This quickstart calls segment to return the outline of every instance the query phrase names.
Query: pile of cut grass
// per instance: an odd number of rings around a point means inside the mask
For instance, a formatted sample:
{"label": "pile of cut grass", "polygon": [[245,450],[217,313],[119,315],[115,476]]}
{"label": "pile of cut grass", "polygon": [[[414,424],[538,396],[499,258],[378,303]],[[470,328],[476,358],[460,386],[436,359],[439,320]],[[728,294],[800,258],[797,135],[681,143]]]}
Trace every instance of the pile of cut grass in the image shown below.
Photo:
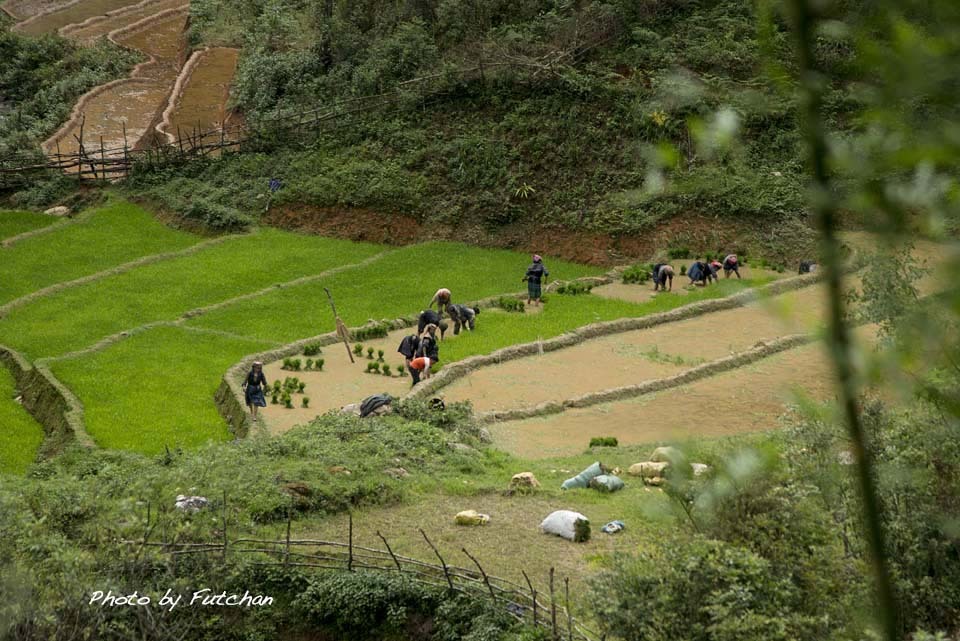
{"label": "pile of cut grass", "polygon": [[7,369],[0,365],[0,473],[23,474],[35,460],[43,438],[42,428],[15,400],[15,389],[13,377]]}
{"label": "pile of cut grass", "polygon": [[0,211],[0,240],[45,227],[54,223],[57,219],[51,216],[32,212],[18,211]]}

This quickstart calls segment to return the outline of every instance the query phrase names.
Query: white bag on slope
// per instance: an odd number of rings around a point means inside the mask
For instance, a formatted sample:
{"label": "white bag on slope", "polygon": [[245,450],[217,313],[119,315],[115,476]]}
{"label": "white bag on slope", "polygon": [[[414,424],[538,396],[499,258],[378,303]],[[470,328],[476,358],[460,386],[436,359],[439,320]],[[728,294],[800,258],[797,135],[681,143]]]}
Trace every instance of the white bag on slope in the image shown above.
{"label": "white bag on slope", "polygon": [[571,541],[579,542],[589,540],[590,532],[589,519],[580,513],[568,510],[560,510],[552,513],[545,518],[540,525],[540,529],[544,533],[556,535]]}

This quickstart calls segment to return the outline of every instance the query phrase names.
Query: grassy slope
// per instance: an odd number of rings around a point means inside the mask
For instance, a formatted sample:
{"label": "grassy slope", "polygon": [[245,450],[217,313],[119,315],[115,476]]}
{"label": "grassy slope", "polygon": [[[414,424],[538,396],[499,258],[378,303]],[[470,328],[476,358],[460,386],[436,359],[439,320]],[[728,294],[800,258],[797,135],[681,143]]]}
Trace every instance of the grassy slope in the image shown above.
{"label": "grassy slope", "polygon": [[95,211],[90,218],[34,238],[27,239],[7,248],[0,249],[0,257],[4,264],[4,276],[0,281],[0,304],[50,285],[88,275],[151,254],[182,249],[198,242],[199,237],[170,229],[155,220],[149,213],[129,203],[116,202]]}
{"label": "grassy slope", "polygon": [[76,392],[84,404],[87,430],[101,447],[132,450],[148,454],[163,452],[165,447],[195,447],[211,441],[228,440],[229,433],[213,402],[213,395],[219,384],[219,375],[245,354],[268,347],[261,342],[207,335],[176,328],[163,327],[137,335],[109,349],[85,358],[55,363],[53,367],[54,374]]}
{"label": "grassy slope", "polygon": [[8,370],[0,365],[0,472],[22,474],[35,459],[43,438],[42,428],[14,399],[15,393],[14,380]]}
{"label": "grassy slope", "polygon": [[186,311],[286,281],[363,260],[383,249],[373,245],[305,236],[266,229],[253,235],[229,240],[191,255],[142,267],[131,271],[67,290],[14,310],[0,322],[0,342],[4,341],[34,358],[56,355],[85,347],[105,336],[153,321],[175,319]]}
{"label": "grassy slope", "polygon": [[0,239],[4,239],[47,226],[54,223],[57,219],[53,217],[37,213],[21,211],[0,211]]}
{"label": "grassy slope", "polygon": [[[333,322],[323,289],[328,286],[335,298],[339,314],[348,326],[361,325],[369,319],[393,318],[415,314],[424,309],[438,287],[451,288],[455,301],[470,301],[523,289],[521,278],[530,258],[517,252],[481,249],[460,244],[435,242],[401,249],[372,265],[340,274],[325,280],[271,293],[253,300],[245,301],[191,320],[190,325],[233,332],[257,338],[289,341],[333,330]],[[599,269],[544,258],[553,278],[569,279],[601,273]]]}

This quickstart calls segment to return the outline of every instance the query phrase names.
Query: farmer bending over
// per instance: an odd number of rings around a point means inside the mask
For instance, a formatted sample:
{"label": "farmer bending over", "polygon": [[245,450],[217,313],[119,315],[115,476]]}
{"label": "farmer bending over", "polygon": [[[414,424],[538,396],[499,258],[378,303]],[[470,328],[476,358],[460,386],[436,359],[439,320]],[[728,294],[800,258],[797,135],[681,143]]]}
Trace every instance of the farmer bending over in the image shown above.
{"label": "farmer bending over", "polygon": [[439,346],[436,337],[438,326],[433,324],[426,326],[424,330],[420,335],[420,344],[416,353],[417,357],[425,356],[430,358],[432,363],[439,362]]}
{"label": "farmer bending over", "polygon": [[528,290],[528,299],[527,304],[537,303],[541,302],[542,289],[541,288],[543,278],[548,277],[549,273],[545,267],[540,256],[535,254],[532,258],[533,262],[527,269],[525,276],[522,280],[527,282]]}
{"label": "farmer bending over", "polygon": [[718,274],[723,265],[718,261],[714,259],[707,262],[707,266],[708,264],[709,273],[708,277],[712,279],[715,282],[719,282]]}
{"label": "farmer bending over", "polygon": [[711,276],[711,271],[705,262],[697,259],[690,267],[687,273],[692,285],[699,284],[702,286],[706,286]]}
{"label": "farmer bending over", "polygon": [[413,385],[416,385],[420,379],[420,370],[413,368],[411,364],[416,355],[421,343],[420,338],[417,334],[410,334],[402,340],[398,348],[397,352],[403,355],[405,364],[413,379]]}
{"label": "farmer bending over", "polygon": [[441,315],[445,306],[449,305],[451,302],[451,293],[449,289],[443,288],[438,289],[428,306],[428,309],[432,309],[433,304],[437,302],[437,310]]}
{"label": "farmer bending over", "polygon": [[438,326],[441,321],[441,317],[439,313],[432,310],[432,308],[421,312],[418,319],[418,326],[417,333],[422,335],[426,327],[430,325]]}
{"label": "farmer bending over", "polygon": [[[672,282],[674,274],[674,270],[673,267],[667,264],[654,265],[654,291],[662,290],[663,291],[672,291]],[[669,289],[666,287],[669,280]]]}
{"label": "farmer bending over", "polygon": [[454,336],[460,333],[461,327],[465,327],[472,332],[475,328],[475,317],[480,314],[480,309],[475,307],[471,308],[464,305],[451,305],[446,306],[447,313],[454,323]]}
{"label": "farmer bending over", "polygon": [[738,280],[741,276],[739,269],[738,257],[734,254],[727,255],[723,262],[722,267],[726,278],[730,277],[731,272],[736,273]]}

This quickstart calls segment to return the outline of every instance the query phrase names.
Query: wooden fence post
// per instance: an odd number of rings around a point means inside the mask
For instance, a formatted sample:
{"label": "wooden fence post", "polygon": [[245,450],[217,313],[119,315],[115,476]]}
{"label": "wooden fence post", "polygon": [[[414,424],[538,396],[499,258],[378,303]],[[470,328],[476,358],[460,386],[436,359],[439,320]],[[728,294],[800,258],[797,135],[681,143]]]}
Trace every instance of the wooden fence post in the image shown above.
{"label": "wooden fence post", "polygon": [[568,641],[573,641],[573,636],[572,617],[570,609],[569,590],[569,577],[564,577],[565,591],[565,606],[567,614],[567,619]]}
{"label": "wooden fence post", "polygon": [[492,586],[486,573],[476,558],[471,555],[466,549],[467,548],[462,548],[462,550],[467,557],[475,564],[480,572],[484,582],[488,589],[490,593],[491,598],[495,601],[496,597]]}
{"label": "wooden fence post", "polygon": [[122,127],[124,143],[123,153],[123,157],[124,177],[127,178],[129,177],[129,169],[128,142],[125,124],[125,121],[122,121]]}
{"label": "wooden fence post", "polygon": [[532,609],[533,625],[535,628],[538,624],[538,615],[537,592],[534,588],[525,570],[521,570],[531,592],[533,608]]}
{"label": "wooden fence post", "polygon": [[555,568],[551,567],[549,571],[549,581],[551,616],[551,624],[552,634],[554,639],[559,639],[557,624],[557,614],[555,598],[554,580]]}
{"label": "wooden fence post", "polygon": [[353,570],[353,527],[352,510],[348,514],[348,563],[347,568],[351,573]]}
{"label": "wooden fence post", "polygon": [[423,537],[440,561],[443,569],[444,574],[451,592],[455,590],[448,566],[439,551],[427,536],[422,528],[419,530]]}
{"label": "wooden fence post", "polygon": [[376,533],[378,537],[382,540],[388,552],[393,559],[397,567],[399,573],[403,572],[401,564],[399,560],[393,551],[386,538],[378,530]]}
{"label": "wooden fence post", "polygon": [[222,546],[223,544],[222,555],[224,562],[227,557],[228,538],[227,531],[227,494],[225,489],[223,493],[222,520]]}
{"label": "wooden fence post", "polygon": [[285,556],[284,563],[285,567],[289,565],[290,556],[292,512],[288,506],[287,515],[286,541],[285,552]]}

